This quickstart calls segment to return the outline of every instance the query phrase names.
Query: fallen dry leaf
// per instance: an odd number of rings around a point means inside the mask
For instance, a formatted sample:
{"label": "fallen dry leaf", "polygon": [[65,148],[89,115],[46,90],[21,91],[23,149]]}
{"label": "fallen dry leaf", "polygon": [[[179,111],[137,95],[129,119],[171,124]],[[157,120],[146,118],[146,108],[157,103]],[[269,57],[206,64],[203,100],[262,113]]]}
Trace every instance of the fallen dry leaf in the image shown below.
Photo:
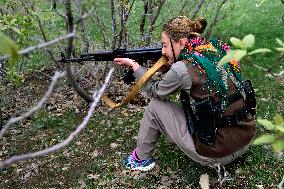
{"label": "fallen dry leaf", "polygon": [[86,187],[86,185],[85,181],[80,180],[79,183],[80,184],[79,189],[82,189]]}
{"label": "fallen dry leaf", "polygon": [[199,183],[201,188],[204,189],[209,189],[210,188],[209,183],[209,178],[208,174],[203,174],[200,176],[200,180]]}
{"label": "fallen dry leaf", "polygon": [[156,188],[158,189],[169,189],[169,187],[162,185],[161,185]]}
{"label": "fallen dry leaf", "polygon": [[87,175],[88,180],[89,179],[93,179],[95,180],[99,179],[99,175],[98,174],[94,175],[92,174],[91,174]]}
{"label": "fallen dry leaf", "polygon": [[91,153],[92,158],[94,158],[98,157],[99,153],[98,150],[94,150],[92,154]]}
{"label": "fallen dry leaf", "polygon": [[114,149],[118,147],[118,144],[114,143],[111,143],[110,147],[111,145],[111,149],[112,147]]}

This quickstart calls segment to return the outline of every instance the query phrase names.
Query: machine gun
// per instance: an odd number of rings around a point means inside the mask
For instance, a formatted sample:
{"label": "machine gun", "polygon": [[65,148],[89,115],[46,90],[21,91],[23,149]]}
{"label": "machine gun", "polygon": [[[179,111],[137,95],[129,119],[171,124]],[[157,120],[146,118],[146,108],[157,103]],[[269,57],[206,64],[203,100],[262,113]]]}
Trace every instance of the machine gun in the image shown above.
{"label": "machine gun", "polygon": [[[104,51],[98,51],[93,53],[83,54],[79,57],[75,58],[66,58],[64,54],[62,52],[61,55],[61,60],[57,61],[62,63],[73,62],[94,61],[112,61],[115,59],[113,58],[121,57],[133,59],[141,65],[145,65],[149,59],[155,62],[162,56],[162,48],[160,47],[146,47],[148,48],[127,49],[120,49]],[[135,78],[132,74],[133,74],[133,70],[131,69],[130,71],[129,69],[123,79],[126,84],[129,84],[136,79]]]}

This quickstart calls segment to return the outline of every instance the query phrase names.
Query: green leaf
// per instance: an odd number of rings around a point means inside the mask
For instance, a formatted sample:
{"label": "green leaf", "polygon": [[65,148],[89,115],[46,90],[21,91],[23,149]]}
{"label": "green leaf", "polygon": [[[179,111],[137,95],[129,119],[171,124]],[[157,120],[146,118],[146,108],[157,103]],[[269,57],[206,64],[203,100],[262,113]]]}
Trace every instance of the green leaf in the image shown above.
{"label": "green leaf", "polygon": [[275,130],[275,126],[271,121],[264,119],[257,119],[257,122],[265,127],[266,129],[271,130]]}
{"label": "green leaf", "polygon": [[279,114],[276,114],[274,117],[274,121],[275,125],[280,125],[284,123],[283,117]]}
{"label": "green leaf", "polygon": [[284,133],[284,129],[283,125],[277,125],[275,129],[283,133]]}
{"label": "green leaf", "polygon": [[261,6],[266,0],[261,0],[260,2],[256,4],[257,7]]}
{"label": "green leaf", "polygon": [[274,150],[279,152],[284,151],[284,141],[282,140],[278,140],[272,143],[272,148],[273,146]]}
{"label": "green leaf", "polygon": [[248,53],[248,55],[251,55],[259,53],[264,53],[271,52],[271,50],[266,48],[261,48],[254,50]]}
{"label": "green leaf", "polygon": [[14,18],[10,21],[10,25],[14,25],[17,21],[18,20]]}
{"label": "green leaf", "polygon": [[245,50],[235,50],[235,55],[234,56],[237,61],[240,61],[247,53],[247,51]]}
{"label": "green leaf", "polygon": [[282,42],[283,41],[278,38],[276,38],[276,40],[280,46],[284,46],[284,43]]}
{"label": "green leaf", "polygon": [[277,126],[276,129],[277,130],[282,133],[284,134],[284,127],[280,126]]}
{"label": "green leaf", "polygon": [[245,36],[242,41],[242,43],[243,43],[245,48],[249,48],[253,47],[255,42],[255,38],[254,35],[250,34],[246,36]]}
{"label": "green leaf", "polygon": [[233,37],[231,37],[230,40],[233,45],[237,48],[243,49],[244,48],[244,44],[243,43],[240,39]]}
{"label": "green leaf", "polygon": [[282,48],[277,48],[275,49],[281,52],[284,52],[284,47]]}
{"label": "green leaf", "polygon": [[9,56],[13,59],[17,59],[19,55],[18,54],[18,48],[16,44],[2,33],[0,31],[0,53],[3,53]]}
{"label": "green leaf", "polygon": [[235,50],[231,50],[229,51],[228,51],[226,55],[219,61],[218,66],[219,67],[220,67],[225,64],[231,61],[231,60],[235,60],[234,59]]}
{"label": "green leaf", "polygon": [[256,145],[267,143],[272,143],[276,138],[277,137],[272,135],[266,134],[268,135],[263,135],[253,141],[253,144]]}
{"label": "green leaf", "polygon": [[218,66],[219,67],[220,67],[225,64],[233,60],[240,61],[247,53],[247,51],[245,50],[231,50],[225,55],[227,56],[225,56],[219,61]]}

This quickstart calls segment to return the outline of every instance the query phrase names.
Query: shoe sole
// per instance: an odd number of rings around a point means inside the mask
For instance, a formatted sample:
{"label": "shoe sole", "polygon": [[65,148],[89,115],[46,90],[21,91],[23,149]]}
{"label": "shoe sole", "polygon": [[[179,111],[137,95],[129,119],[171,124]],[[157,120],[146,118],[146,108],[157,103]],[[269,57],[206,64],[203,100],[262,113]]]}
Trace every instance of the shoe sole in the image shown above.
{"label": "shoe sole", "polygon": [[149,165],[145,167],[140,167],[129,169],[132,171],[145,171],[143,172],[149,171],[153,169],[155,165],[155,162],[154,162]]}

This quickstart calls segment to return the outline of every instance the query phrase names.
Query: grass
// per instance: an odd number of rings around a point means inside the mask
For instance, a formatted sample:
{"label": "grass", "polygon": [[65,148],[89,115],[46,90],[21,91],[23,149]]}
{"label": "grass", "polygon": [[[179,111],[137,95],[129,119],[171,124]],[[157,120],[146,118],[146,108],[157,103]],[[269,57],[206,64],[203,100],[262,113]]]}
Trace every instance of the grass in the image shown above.
{"label": "grass", "polygon": [[[242,39],[245,35],[252,34],[255,36],[256,40],[255,48],[269,48],[274,51],[263,55],[259,54],[251,57],[249,62],[247,59],[242,62],[244,75],[247,78],[251,79],[257,91],[258,103],[258,117],[270,118],[278,111],[283,114],[283,110],[278,108],[280,103],[283,103],[284,91],[284,87],[283,83],[276,82],[275,78],[271,78],[266,75],[266,72],[254,68],[250,65],[253,63],[257,65],[266,67],[276,61],[280,54],[274,49],[279,46],[276,41],[277,38],[284,40],[283,36],[284,26],[283,22],[281,18],[283,13],[283,4],[279,1],[267,1],[259,7],[255,6],[257,1],[247,1],[245,2],[236,3],[235,9],[238,11],[232,11],[230,16],[228,16],[225,22],[219,23],[214,30],[214,34],[219,36],[228,42],[230,37],[236,37]],[[284,68],[277,66],[275,72],[276,72]]]}
{"label": "grass", "polygon": [[[159,186],[171,186],[171,188],[185,188],[190,185],[193,188],[198,188],[199,177],[203,174],[207,173],[210,177],[210,182],[213,188],[218,188],[217,176],[214,170],[207,167],[203,167],[192,161],[179,150],[174,144],[170,143],[163,137],[159,140],[157,149],[155,152],[158,166],[150,173],[138,173],[126,171],[121,165],[122,160],[135,146],[135,137],[137,134],[140,120],[142,115],[141,112],[129,114],[125,122],[121,120],[124,113],[118,112],[109,119],[109,116],[99,113],[93,118],[88,126],[81,134],[78,139],[71,143],[68,147],[61,151],[51,155],[7,168],[2,171],[0,176],[1,180],[7,179],[8,181],[0,184],[1,188],[22,188],[37,188],[60,187],[68,188],[73,187],[80,187],[84,182],[87,188],[143,188],[155,188]],[[257,185],[263,185],[264,187],[275,186],[280,182],[281,175],[283,175],[283,162],[275,157],[270,148],[265,148],[261,146],[253,146],[246,155],[225,167],[231,173],[233,180],[224,184],[224,188],[253,188]],[[60,119],[55,115],[51,116],[48,112],[41,112],[37,119],[44,118],[47,122],[52,122],[57,119],[57,123],[39,130],[38,128],[27,130],[23,133],[17,136],[18,139],[10,150],[10,155],[14,153],[17,154],[47,147],[53,144],[54,140],[59,141],[66,137],[67,133],[71,132],[78,123],[78,118],[68,113]],[[28,173],[32,174],[20,182],[21,178],[26,176]],[[33,120],[33,125],[37,126],[38,120]],[[35,136],[31,142],[27,136]],[[36,169],[30,166],[36,164]],[[46,135],[36,134],[40,132]],[[128,110],[123,109],[125,113]],[[66,122],[69,123],[67,127]]]}
{"label": "grass", "polygon": [[[156,188],[164,186],[171,188],[198,188],[199,177],[206,172],[210,177],[211,188],[219,188],[216,172],[209,167],[203,167],[192,161],[179,150],[175,145],[170,143],[162,136],[159,140],[155,154],[158,166],[152,171],[148,173],[138,173],[126,171],[121,165],[121,160],[135,147],[138,130],[143,111],[134,112],[129,109],[123,108],[116,111],[98,112],[94,116],[85,130],[66,148],[56,153],[37,159],[19,163],[0,171],[0,179],[4,181],[0,183],[0,188],[77,188],[85,186],[85,188]],[[283,13],[283,6],[280,1],[265,1],[261,7],[256,7],[256,1],[242,1],[234,1],[234,6],[224,7],[228,14],[225,20],[219,22],[214,31],[213,35],[228,42],[231,36],[241,38],[250,33],[254,34],[256,38],[256,47],[262,47],[275,48],[275,38],[283,39],[284,23],[280,20]],[[16,135],[11,134],[6,137],[6,142],[1,141],[2,149],[4,154],[1,158],[9,157],[14,154],[19,154],[32,151],[50,146],[66,138],[82,120],[83,115],[72,109],[65,111],[63,115],[57,115],[45,109],[39,112],[30,121],[32,128],[20,127],[21,132]],[[278,159],[268,144],[267,146],[252,146],[246,154],[231,164],[226,166],[233,179],[225,183],[223,188],[257,188],[258,184],[266,188],[275,188],[284,175],[284,168],[283,159]],[[258,70],[250,65],[247,59],[242,62],[244,77],[252,80],[257,92],[258,106],[257,117],[270,119],[277,111],[284,115],[283,108],[284,85],[273,78],[265,76],[265,72]],[[263,66],[268,65],[276,59],[277,52],[268,54],[251,57],[253,62]],[[175,1],[168,1],[163,10],[160,22],[169,14],[175,15]],[[133,18],[130,25],[130,32],[131,40],[138,40],[135,36],[139,20]],[[90,38],[101,41],[98,30],[93,27]],[[104,4],[106,8],[98,10],[99,15],[103,14],[108,8],[109,4]],[[159,31],[153,34],[154,40],[159,41]],[[258,126],[258,135],[267,131]],[[210,12],[203,11],[204,14],[211,18]],[[43,60],[39,55],[35,55],[36,60]],[[139,10],[134,15],[140,15]],[[28,68],[34,68],[31,63]],[[107,14],[103,19],[108,20]],[[142,7],[137,6],[137,10]]]}

